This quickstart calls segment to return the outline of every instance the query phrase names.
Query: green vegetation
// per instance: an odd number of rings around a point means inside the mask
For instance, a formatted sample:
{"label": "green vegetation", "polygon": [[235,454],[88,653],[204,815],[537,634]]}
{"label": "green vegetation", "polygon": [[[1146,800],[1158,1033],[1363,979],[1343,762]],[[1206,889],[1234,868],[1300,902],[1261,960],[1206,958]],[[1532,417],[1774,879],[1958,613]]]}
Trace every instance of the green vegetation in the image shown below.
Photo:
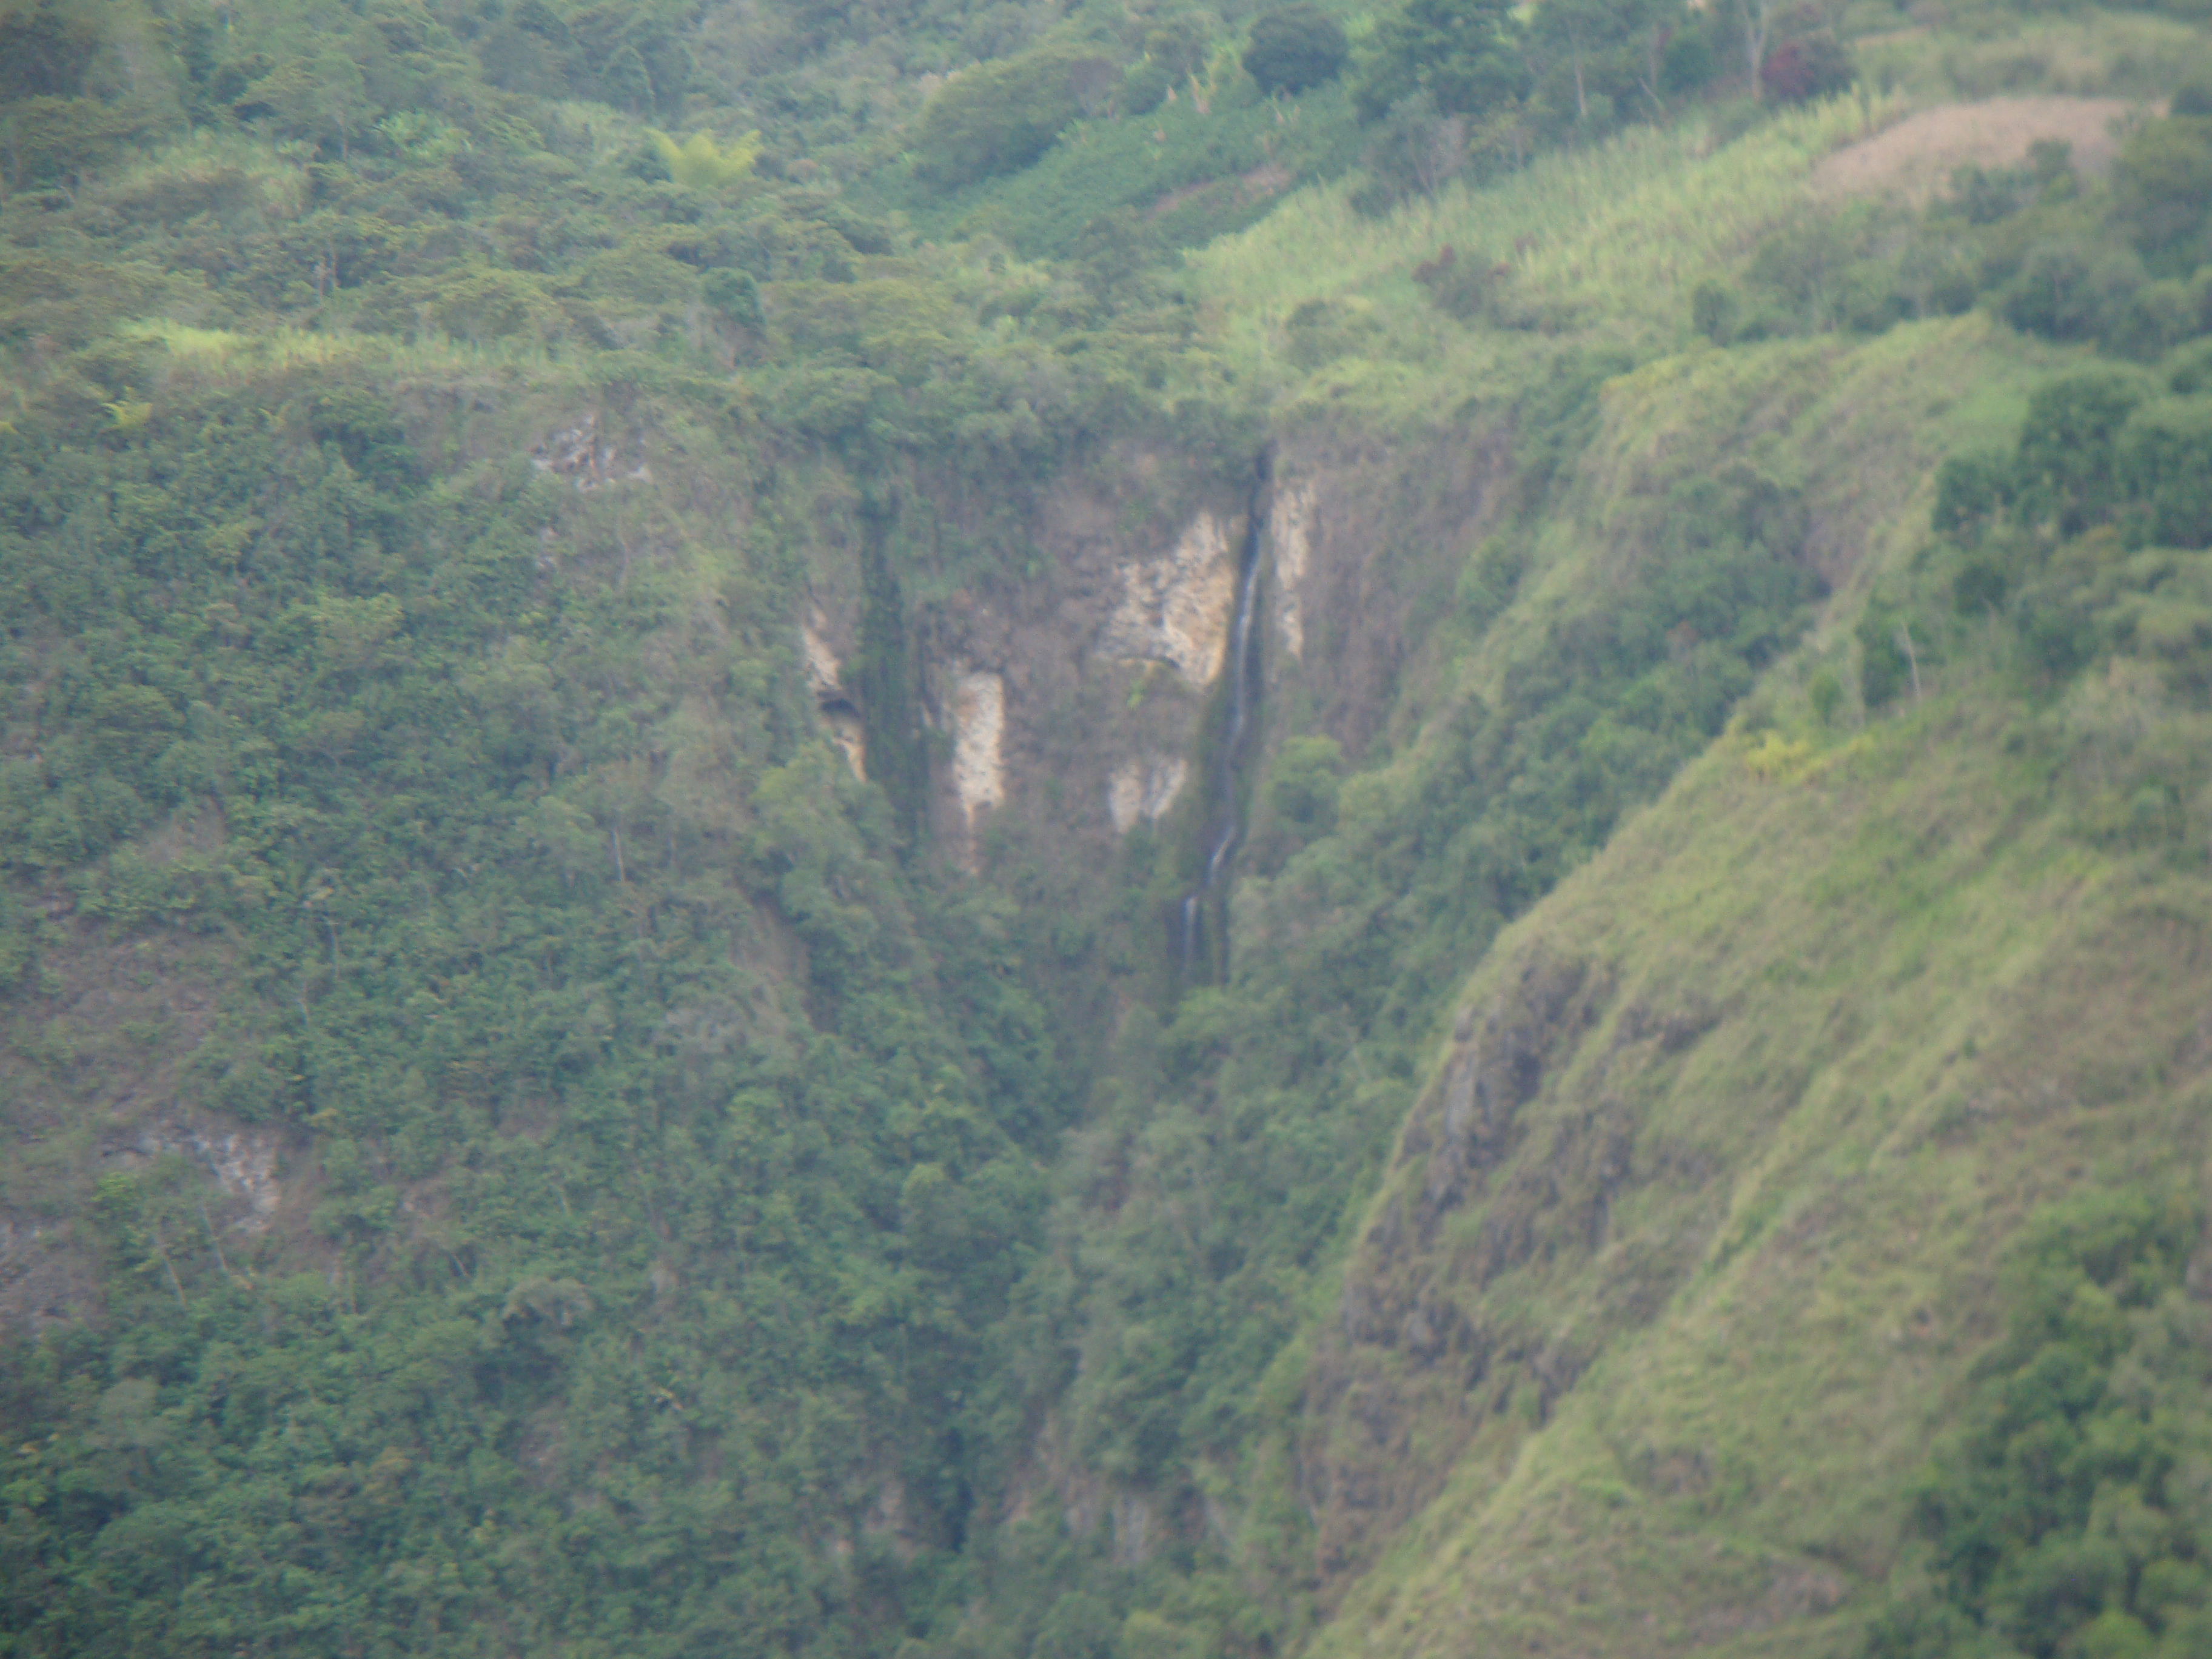
{"label": "green vegetation", "polygon": [[[939,9],[0,0],[0,1655],[433,1652],[1140,1659],[1370,1652],[2177,1655],[2204,1645],[2203,885],[2212,822],[2212,118],[2194,26],[2160,16],[1584,4]],[[1261,593],[1265,681],[1220,985],[1183,984],[1167,921],[1206,856],[1205,763],[1222,696],[1116,658],[1129,562],[1246,498],[1260,459],[1280,512]],[[1808,191],[1814,165],[1935,96],[2006,88],[2143,95],[2106,178],[2056,144],[1958,172],[1922,207]],[[1003,698],[1005,794],[964,840],[968,674]]]}
{"label": "green vegetation", "polygon": [[1869,1654],[1905,1656],[1958,1650],[2158,1655],[2197,1653],[2212,1637],[2212,1591],[2204,1562],[2212,1538],[2197,1482],[2211,1431],[2203,1311],[2181,1284],[2203,1225],[2191,1203],[2132,1195],[2076,1202],[2039,1219],[2014,1268],[2007,1334],[1978,1366],[1956,1439],[1928,1471],[1917,1522],[1929,1541],[1935,1594],[1892,1608],[1876,1622]]}
{"label": "green vegetation", "polygon": [[1316,5],[1293,3],[1265,13],[1255,21],[1242,64],[1263,93],[1300,92],[1332,80],[1341,71],[1348,52],[1342,27]]}

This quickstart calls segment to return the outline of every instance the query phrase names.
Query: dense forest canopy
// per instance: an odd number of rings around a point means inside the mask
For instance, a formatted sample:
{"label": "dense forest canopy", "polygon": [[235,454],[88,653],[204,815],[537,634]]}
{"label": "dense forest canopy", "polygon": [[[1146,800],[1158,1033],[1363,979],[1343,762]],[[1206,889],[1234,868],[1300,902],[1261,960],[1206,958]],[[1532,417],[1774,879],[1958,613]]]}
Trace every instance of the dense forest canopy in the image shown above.
{"label": "dense forest canopy", "polygon": [[[1421,1588],[1527,1548],[1632,1573],[1666,1534],[1766,1575],[1734,1613],[1655,1612],[1591,1569],[1606,1652],[2081,1656],[2198,1653],[2212,1601],[2201,1031],[2059,1054],[2028,1085],[1930,1083],[1887,998],[1917,975],[1809,921],[1757,979],[1723,994],[1669,965],[1761,882],[1905,935],[1946,902],[1929,869],[1977,835],[1996,896],[1947,933],[2028,916],[1937,995],[1945,1078],[2037,984],[2022,936],[2093,958],[2091,925],[2165,929],[2126,963],[2193,995],[2212,782],[2212,46],[2201,10],[1566,0],[1192,5],[564,0],[0,0],[0,1655],[513,1653],[1164,1659],[1447,1644],[1504,1600]],[[1765,1526],[1796,1466],[1637,1442],[1621,1389],[1659,1411],[1698,1302],[1849,1215],[1892,1166],[1958,1153],[2000,1199],[1913,1248],[1872,1453],[1828,1516]],[[1151,646],[1070,691],[1034,664],[1104,659],[1138,554],[1211,546],[1224,563],[1194,685]],[[1798,1153],[1738,1134],[1756,1102],[1816,1096],[1815,1053],[1873,1113],[1935,1124],[1821,1140],[1840,1197],[1765,1195]],[[2020,131],[1894,191],[1837,186],[1820,169],[1994,96]],[[1822,820],[1675,893],[1675,871],[1764,810],[1706,802],[1729,788],[1839,791]],[[1139,731],[1152,750],[1111,824],[1048,763]],[[1671,905],[1662,945],[1620,931],[1571,964],[1559,939],[1642,902]],[[1924,781],[1952,818],[1911,844],[1869,800]],[[980,706],[1016,734],[1004,779],[973,784]],[[1821,1024],[1789,1055],[1729,1032],[1779,1030],[1817,991]],[[1799,1346],[1840,1376],[1870,1345],[1838,1324]],[[1607,1448],[1543,1520],[1577,1433]],[[981,614],[1029,633],[985,663]],[[1528,1625],[1527,1652],[1595,1639]]]}

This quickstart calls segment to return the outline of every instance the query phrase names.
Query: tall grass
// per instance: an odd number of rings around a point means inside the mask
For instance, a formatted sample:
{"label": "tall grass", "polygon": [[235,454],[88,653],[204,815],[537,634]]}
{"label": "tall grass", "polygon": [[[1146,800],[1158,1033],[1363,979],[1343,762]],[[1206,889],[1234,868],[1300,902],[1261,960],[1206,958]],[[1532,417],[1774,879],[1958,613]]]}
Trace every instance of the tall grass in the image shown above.
{"label": "tall grass", "polygon": [[[1630,131],[1596,148],[1550,154],[1509,177],[1477,188],[1458,184],[1376,221],[1352,211],[1346,185],[1312,189],[1289,198],[1262,222],[1188,256],[1198,288],[1218,309],[1240,356],[1268,358],[1282,320],[1304,302],[1364,295],[1386,313],[1426,307],[1407,277],[1444,246],[1509,265],[1519,299],[1540,307],[1552,327],[1601,323],[1609,333],[1678,332],[1684,325],[1687,286],[1735,259],[1802,198],[1809,171],[1820,157],[1896,114],[1893,100],[1837,100],[1778,116],[1735,142],[1717,144],[1706,119]],[[1398,338],[1436,369],[1447,368],[1463,353],[1425,319],[1401,317]]]}

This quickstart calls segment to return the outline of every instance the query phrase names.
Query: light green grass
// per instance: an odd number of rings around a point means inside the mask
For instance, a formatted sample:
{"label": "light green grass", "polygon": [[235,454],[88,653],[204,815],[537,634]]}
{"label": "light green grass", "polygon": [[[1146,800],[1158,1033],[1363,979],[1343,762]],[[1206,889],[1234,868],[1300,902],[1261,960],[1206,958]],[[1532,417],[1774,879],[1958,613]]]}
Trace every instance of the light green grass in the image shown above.
{"label": "light green grass", "polygon": [[1686,334],[1688,288],[1743,258],[1758,238],[1805,201],[1805,181],[1818,159],[1894,115],[1897,106],[1840,100],[1780,115],[1734,142],[1717,146],[1702,118],[1665,128],[1636,128],[1597,148],[1548,154],[1511,176],[1476,189],[1459,184],[1376,221],[1353,212],[1344,185],[1308,189],[1287,199],[1261,223],[1186,256],[1197,289],[1216,312],[1232,357],[1250,374],[1291,383],[1298,378],[1284,356],[1283,325],[1302,304],[1358,296],[1376,310],[1385,344],[1370,356],[1411,368],[1410,377],[1336,366],[1313,379],[1311,400],[1365,403],[1437,394],[1440,383],[1474,385],[1501,360],[1527,354],[1528,342],[1462,328],[1435,311],[1410,278],[1413,269],[1446,246],[1510,266],[1512,302],[1536,312],[1548,329],[1644,345]]}
{"label": "light green grass", "polygon": [[[1632,1124],[1637,1150],[1602,1248],[1528,1264],[1477,1293],[1439,1256],[1437,1285],[1474,1313],[1521,1306],[1553,1342],[1602,1354],[1540,1433],[1496,1422],[1449,1486],[1352,1595],[1316,1650],[1434,1656],[1544,1650],[1599,1655],[1847,1653],[1866,1598],[1893,1558],[1926,1435],[1992,1324],[1989,1274],[2008,1233],[2037,1204],[2087,1182],[2141,1178],[2202,1156],[2199,1079],[2098,1085],[2115,1057],[2164,1051],[2189,1030],[2212,984],[2166,948],[2173,917],[2212,910],[2212,883],[2083,849],[2002,757],[2002,733],[2018,715],[2003,683],[1980,679],[1881,729],[1814,779],[1764,777],[1729,743],[1500,941],[1468,991],[1478,1010],[1506,995],[1531,961],[1586,958],[1617,980],[1611,1008],[1712,1006],[1720,1022],[1678,1060],[1606,1024],[1571,1049],[1527,1115],[1523,1152],[1490,1180],[1498,1193],[1589,1117]],[[1639,1257],[1689,1244],[1692,1264],[1657,1320],[1638,1330],[1611,1309],[1612,1285]],[[1425,1271],[1370,1251],[1353,1275]],[[1420,1171],[1409,1158],[1386,1187],[1377,1213]],[[1706,1160],[1709,1179],[1668,1175],[1684,1158]]]}

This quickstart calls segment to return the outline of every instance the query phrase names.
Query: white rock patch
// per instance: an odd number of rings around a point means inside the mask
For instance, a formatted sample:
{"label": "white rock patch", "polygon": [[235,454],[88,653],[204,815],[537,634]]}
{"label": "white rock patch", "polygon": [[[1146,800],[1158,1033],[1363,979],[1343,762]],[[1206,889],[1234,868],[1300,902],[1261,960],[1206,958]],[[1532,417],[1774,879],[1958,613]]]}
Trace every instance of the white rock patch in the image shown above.
{"label": "white rock patch", "polygon": [[276,1148],[273,1140],[260,1136],[234,1133],[219,1136],[193,1133],[188,1137],[228,1196],[245,1200],[248,1214],[236,1224],[240,1231],[257,1234],[265,1231],[273,1220],[281,1194],[276,1176]]}
{"label": "white rock patch", "polygon": [[1117,833],[1126,834],[1140,821],[1157,822],[1172,805],[1187,778],[1187,763],[1181,757],[1152,757],[1118,768],[1109,781],[1108,799],[1109,814]]}
{"label": "white rock patch", "polygon": [[842,665],[813,626],[801,623],[802,647],[810,683],[834,741],[844,754],[855,776],[866,781],[866,731],[842,684]]}
{"label": "white rock patch", "polygon": [[1188,684],[1196,689],[1210,683],[1220,670],[1233,602],[1237,574],[1228,526],[1209,512],[1195,517],[1167,556],[1123,568],[1124,598],[1106,629],[1106,652],[1124,660],[1157,660],[1170,663]]}
{"label": "white rock patch", "polygon": [[996,673],[972,671],[961,672],[956,683],[953,709],[954,749],[952,771],[955,793],[971,826],[981,809],[1002,803],[1005,789],[1002,744],[1005,720],[1005,689],[1003,678]]}
{"label": "white rock patch", "polygon": [[842,695],[842,665],[822,637],[811,625],[801,623],[803,649],[810,680],[817,698],[828,695]]}
{"label": "white rock patch", "polygon": [[1304,640],[1300,588],[1310,562],[1316,507],[1315,491],[1310,483],[1297,481],[1281,484],[1275,492],[1267,529],[1273,554],[1279,628],[1286,650],[1294,658],[1302,656]]}

